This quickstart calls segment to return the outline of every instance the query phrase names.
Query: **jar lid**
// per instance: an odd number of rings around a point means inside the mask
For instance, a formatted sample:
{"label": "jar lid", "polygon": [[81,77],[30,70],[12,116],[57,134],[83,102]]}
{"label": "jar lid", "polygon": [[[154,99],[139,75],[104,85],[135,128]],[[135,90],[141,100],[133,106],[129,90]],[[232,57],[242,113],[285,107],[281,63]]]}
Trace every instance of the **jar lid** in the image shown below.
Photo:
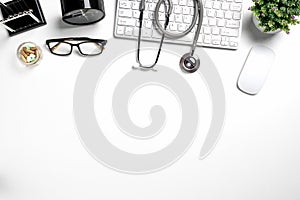
{"label": "jar lid", "polygon": [[102,11],[97,9],[91,8],[86,8],[82,9],[78,9],[67,13],[63,15],[63,21],[69,24],[76,25],[86,25],[90,24],[95,23],[101,20],[105,17],[105,13]]}

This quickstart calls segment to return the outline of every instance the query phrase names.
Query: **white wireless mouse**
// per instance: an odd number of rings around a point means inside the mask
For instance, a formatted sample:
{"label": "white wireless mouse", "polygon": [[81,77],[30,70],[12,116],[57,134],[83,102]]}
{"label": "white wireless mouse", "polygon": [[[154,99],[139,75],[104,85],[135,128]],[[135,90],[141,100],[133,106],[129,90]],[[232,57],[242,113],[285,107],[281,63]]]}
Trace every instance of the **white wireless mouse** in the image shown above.
{"label": "white wireless mouse", "polygon": [[244,66],[240,74],[237,84],[238,88],[243,92],[250,95],[256,95],[262,88],[266,80],[275,59],[275,54],[273,50],[265,46],[261,45],[258,45],[253,47],[250,51],[246,61],[245,62]]}

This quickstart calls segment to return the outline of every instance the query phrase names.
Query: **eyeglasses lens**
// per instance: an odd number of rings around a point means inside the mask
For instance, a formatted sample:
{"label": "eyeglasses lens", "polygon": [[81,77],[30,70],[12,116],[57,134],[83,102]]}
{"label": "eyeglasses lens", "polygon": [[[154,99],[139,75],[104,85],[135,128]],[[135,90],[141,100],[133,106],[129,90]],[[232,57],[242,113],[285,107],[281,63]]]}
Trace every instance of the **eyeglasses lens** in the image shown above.
{"label": "eyeglasses lens", "polygon": [[101,54],[103,50],[103,46],[99,43],[91,42],[84,42],[86,43],[81,43],[79,46],[82,53],[82,54],[89,55],[96,55]]}
{"label": "eyeglasses lens", "polygon": [[62,42],[51,42],[49,45],[51,51],[56,54],[61,55],[66,55],[70,54],[72,50],[72,46],[69,44]]}

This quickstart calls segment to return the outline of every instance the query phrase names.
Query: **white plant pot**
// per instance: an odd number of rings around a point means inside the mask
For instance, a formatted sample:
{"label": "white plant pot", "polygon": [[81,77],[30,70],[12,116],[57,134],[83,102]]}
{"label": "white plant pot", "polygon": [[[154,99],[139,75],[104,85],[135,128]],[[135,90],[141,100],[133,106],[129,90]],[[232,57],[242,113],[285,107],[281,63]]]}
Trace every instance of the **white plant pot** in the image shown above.
{"label": "white plant pot", "polygon": [[252,13],[252,20],[256,28],[263,33],[270,34],[275,34],[281,32],[281,30],[279,29],[275,30],[277,31],[264,32],[265,28],[260,26],[259,27],[259,22],[257,18]]}

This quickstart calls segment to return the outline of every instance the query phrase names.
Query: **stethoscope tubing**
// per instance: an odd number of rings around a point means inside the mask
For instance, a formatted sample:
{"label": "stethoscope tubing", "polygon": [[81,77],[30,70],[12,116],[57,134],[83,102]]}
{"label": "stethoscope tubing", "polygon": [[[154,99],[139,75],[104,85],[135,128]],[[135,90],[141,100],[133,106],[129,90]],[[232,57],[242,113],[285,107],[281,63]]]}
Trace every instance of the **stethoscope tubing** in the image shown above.
{"label": "stethoscope tubing", "polygon": [[[196,30],[194,38],[193,43],[191,47],[190,55],[193,56],[195,51],[200,34],[203,20],[203,5],[202,0],[193,0],[194,2],[194,15],[192,21],[190,25],[184,32],[178,33],[172,33],[166,30],[169,23],[170,16],[172,13],[173,5],[171,0],[159,0],[157,3],[154,13],[154,21],[158,29],[162,34],[162,36],[159,47],[155,62],[152,65],[148,66],[142,65],[140,58],[141,38],[142,32],[143,18],[145,7],[145,0],[141,0],[140,6],[139,29],[138,41],[137,58],[136,57],[137,63],[138,63],[140,68],[147,70],[149,69],[153,69],[156,64],[157,64],[161,51],[161,50],[165,37],[172,38],[180,38],[185,36],[190,33],[195,26],[196,26],[197,20],[198,18],[198,26]],[[165,21],[164,28],[161,24],[159,20],[159,12],[160,8],[163,3],[164,3],[165,11]],[[168,2],[168,6],[167,7],[166,1]]]}
{"label": "stethoscope tubing", "polygon": [[[138,44],[137,55],[136,59],[138,64],[141,69],[150,70],[148,69],[153,69],[157,63],[160,55],[163,42],[165,38],[165,34],[163,32],[162,37],[160,43],[159,48],[155,61],[152,65],[148,66],[143,65],[140,60],[141,39],[143,22],[143,18],[145,7],[145,0],[141,0],[140,7],[139,26]],[[166,12],[165,18],[166,18],[163,31],[164,29],[165,31],[169,23],[169,17],[172,11],[173,4],[172,3],[170,0],[167,0],[169,8],[167,8],[167,6],[164,0],[165,14]]]}

